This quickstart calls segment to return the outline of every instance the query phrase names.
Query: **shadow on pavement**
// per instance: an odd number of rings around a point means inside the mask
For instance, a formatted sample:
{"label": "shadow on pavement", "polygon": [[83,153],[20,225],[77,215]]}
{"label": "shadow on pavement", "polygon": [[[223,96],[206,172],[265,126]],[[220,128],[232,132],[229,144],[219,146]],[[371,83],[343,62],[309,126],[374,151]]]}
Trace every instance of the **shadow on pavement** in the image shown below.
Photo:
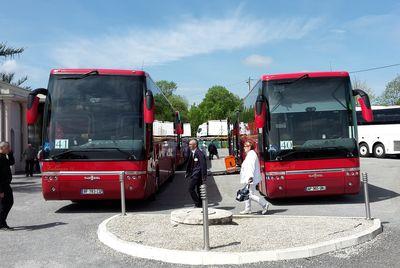
{"label": "shadow on pavement", "polygon": [[[365,202],[363,188],[361,188],[359,195],[350,195],[328,196],[302,197],[291,198],[283,199],[268,199],[269,202],[274,205],[309,205],[332,204],[348,204],[363,203]],[[393,198],[398,197],[400,194],[396,192],[370,184],[369,185],[369,198],[370,202],[377,202]]]}
{"label": "shadow on pavement", "polygon": [[[164,183],[157,194],[155,201],[145,200],[138,201],[132,200],[127,200],[126,205],[126,212],[165,212],[169,210],[189,207],[193,207],[193,202],[188,192],[188,187],[189,183],[187,179],[185,179],[183,174],[176,174],[173,181]],[[106,200],[102,201],[83,201],[67,205],[57,210],[56,213],[81,213],[92,212],[96,213],[109,212],[113,212],[117,213],[121,211],[121,204],[119,200]],[[209,176],[207,181],[209,202],[209,206],[218,206],[222,199],[222,197],[214,180],[213,176]]]}
{"label": "shadow on pavement", "polygon": [[41,224],[37,225],[23,226],[18,226],[14,227],[15,232],[16,231],[25,230],[29,231],[33,231],[37,230],[50,228],[63,225],[64,225],[68,224],[64,222],[52,222],[54,223]]}
{"label": "shadow on pavement", "polygon": [[14,192],[25,193],[34,193],[39,192],[42,190],[41,185],[35,182],[31,182],[33,183],[25,183],[21,185],[12,184],[12,188]]}

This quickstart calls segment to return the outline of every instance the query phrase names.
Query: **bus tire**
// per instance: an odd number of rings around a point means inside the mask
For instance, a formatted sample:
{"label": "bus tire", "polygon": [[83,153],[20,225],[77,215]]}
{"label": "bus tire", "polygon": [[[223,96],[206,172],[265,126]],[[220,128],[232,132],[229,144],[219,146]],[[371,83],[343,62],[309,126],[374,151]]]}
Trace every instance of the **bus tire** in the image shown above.
{"label": "bus tire", "polygon": [[359,148],[359,155],[362,157],[368,157],[370,155],[368,145],[365,143],[360,143]]}
{"label": "bus tire", "polygon": [[378,143],[374,145],[374,147],[373,152],[375,157],[378,158],[384,158],[385,156],[385,148],[383,144],[382,143]]}

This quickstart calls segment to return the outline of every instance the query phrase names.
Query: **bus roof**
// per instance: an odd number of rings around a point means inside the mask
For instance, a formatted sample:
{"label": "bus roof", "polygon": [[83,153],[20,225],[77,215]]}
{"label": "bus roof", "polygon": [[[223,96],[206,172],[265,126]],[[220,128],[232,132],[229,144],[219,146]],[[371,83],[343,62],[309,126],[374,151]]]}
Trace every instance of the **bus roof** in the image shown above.
{"label": "bus roof", "polygon": [[345,71],[336,71],[334,72],[306,72],[292,73],[280,74],[262,75],[261,78],[262,81],[280,80],[283,79],[295,79],[307,74],[310,77],[348,77],[349,73]]}
{"label": "bus roof", "polygon": [[109,69],[86,68],[84,69],[52,69],[50,73],[53,74],[84,74],[95,70],[99,72],[99,74],[116,75],[126,75],[145,76],[146,74],[147,73],[141,70],[137,70]]}

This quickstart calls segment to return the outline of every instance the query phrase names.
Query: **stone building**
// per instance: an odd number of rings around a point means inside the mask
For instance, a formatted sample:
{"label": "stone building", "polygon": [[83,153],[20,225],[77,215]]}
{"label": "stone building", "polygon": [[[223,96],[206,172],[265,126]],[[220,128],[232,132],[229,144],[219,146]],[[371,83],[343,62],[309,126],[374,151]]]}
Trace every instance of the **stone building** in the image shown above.
{"label": "stone building", "polygon": [[26,118],[27,102],[27,98],[30,91],[4,82],[0,81],[0,140],[9,142],[14,153],[16,162],[13,168],[13,172],[20,172],[24,170],[25,166],[24,162],[21,158],[23,152],[27,146],[28,140],[28,135]]}

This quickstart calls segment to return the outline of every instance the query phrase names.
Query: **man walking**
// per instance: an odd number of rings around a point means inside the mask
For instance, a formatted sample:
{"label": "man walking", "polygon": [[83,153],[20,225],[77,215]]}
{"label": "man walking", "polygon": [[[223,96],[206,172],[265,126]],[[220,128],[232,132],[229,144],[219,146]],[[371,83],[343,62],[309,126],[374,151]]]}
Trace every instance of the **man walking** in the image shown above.
{"label": "man walking", "polygon": [[190,180],[189,184],[189,188],[188,190],[195,205],[195,207],[201,207],[200,187],[202,183],[206,181],[207,177],[207,167],[206,158],[202,151],[198,149],[198,141],[193,139],[189,141],[190,155],[188,161],[186,172],[186,177]]}
{"label": "man walking", "polygon": [[12,207],[14,202],[12,189],[10,185],[11,184],[12,176],[10,166],[14,165],[15,162],[13,154],[9,146],[8,142],[0,142],[0,230],[14,230],[8,226],[6,221],[8,214]]}
{"label": "man walking", "polygon": [[34,147],[30,144],[28,144],[28,146],[25,150],[22,155],[25,159],[25,169],[26,177],[30,177],[29,176],[33,177],[33,172],[34,170],[36,157],[37,153]]}
{"label": "man walking", "polygon": [[214,141],[213,141],[209,144],[208,148],[209,156],[209,160],[212,160],[214,155],[216,155],[219,160],[218,150],[215,144],[214,145]]}

